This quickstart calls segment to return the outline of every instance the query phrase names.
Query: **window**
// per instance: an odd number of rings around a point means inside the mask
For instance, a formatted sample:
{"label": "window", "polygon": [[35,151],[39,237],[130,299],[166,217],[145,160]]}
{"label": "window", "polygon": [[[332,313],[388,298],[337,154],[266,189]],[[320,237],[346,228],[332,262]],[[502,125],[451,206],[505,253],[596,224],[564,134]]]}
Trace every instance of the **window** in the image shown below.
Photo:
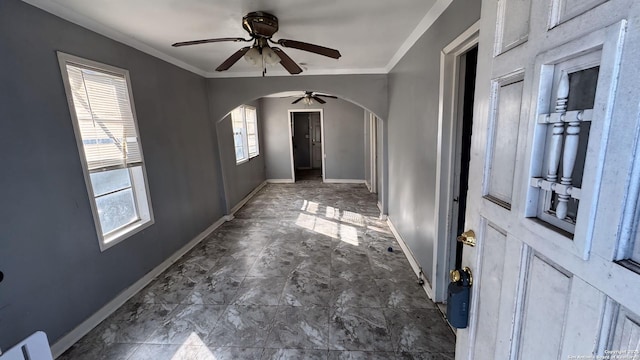
{"label": "window", "polygon": [[538,190],[537,208],[536,217],[554,227],[569,238],[573,238],[578,220],[586,161],[589,154],[589,144],[592,122],[601,120],[593,118],[594,107],[596,100],[596,90],[600,69],[598,60],[601,55],[599,51],[590,53],[549,66],[550,78],[548,106],[538,117],[537,126],[540,138],[539,145],[536,149],[539,158],[536,169],[538,176],[532,177],[530,185]]}
{"label": "window", "polygon": [[259,155],[259,147],[256,109],[253,107],[242,105],[231,111],[232,126],[236,159],[236,163],[241,163]]}
{"label": "window", "polygon": [[138,133],[128,71],[101,64],[62,53],[58,53],[60,65],[82,163],[101,250],[105,250],[153,223],[153,218],[147,186],[142,150]]}

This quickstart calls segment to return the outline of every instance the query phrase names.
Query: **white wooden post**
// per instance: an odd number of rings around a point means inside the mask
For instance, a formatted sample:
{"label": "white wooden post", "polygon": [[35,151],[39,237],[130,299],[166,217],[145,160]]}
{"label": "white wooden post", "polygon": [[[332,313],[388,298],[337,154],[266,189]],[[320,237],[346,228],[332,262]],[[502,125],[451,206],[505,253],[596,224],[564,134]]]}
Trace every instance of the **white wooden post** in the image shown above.
{"label": "white wooden post", "polygon": [[[578,137],[580,126],[578,117],[569,122],[566,132],[564,149],[563,154],[563,166],[562,171],[561,184],[570,186],[572,183],[572,174],[574,169],[578,148]],[[556,108],[556,112],[566,112],[567,106],[567,100],[569,92],[569,78],[567,73],[563,71],[561,75],[558,90]],[[556,217],[561,220],[566,219],[568,207],[569,194],[558,194],[558,203],[556,207]]]}
{"label": "white wooden post", "polygon": [[[558,177],[558,171],[560,159],[562,152],[562,147],[564,131],[564,123],[561,121],[553,124],[551,140],[548,151],[548,163],[546,180],[553,183],[557,183]],[[568,75],[563,71],[561,75],[557,91],[557,97],[555,109],[555,112],[560,113],[565,113],[567,108],[567,102],[569,90],[569,84]]]}

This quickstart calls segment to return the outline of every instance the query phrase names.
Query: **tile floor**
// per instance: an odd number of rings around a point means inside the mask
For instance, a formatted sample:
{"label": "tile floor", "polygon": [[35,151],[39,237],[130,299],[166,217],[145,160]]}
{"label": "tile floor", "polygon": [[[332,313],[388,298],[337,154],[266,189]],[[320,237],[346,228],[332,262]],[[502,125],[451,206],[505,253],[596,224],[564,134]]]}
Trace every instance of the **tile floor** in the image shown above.
{"label": "tile floor", "polygon": [[66,352],[59,359],[197,360],[254,359],[453,359],[455,337],[439,312],[417,283],[409,264],[385,222],[380,220],[375,195],[369,193],[363,185],[327,184],[301,180],[295,184],[267,185],[229,221],[219,228]]}

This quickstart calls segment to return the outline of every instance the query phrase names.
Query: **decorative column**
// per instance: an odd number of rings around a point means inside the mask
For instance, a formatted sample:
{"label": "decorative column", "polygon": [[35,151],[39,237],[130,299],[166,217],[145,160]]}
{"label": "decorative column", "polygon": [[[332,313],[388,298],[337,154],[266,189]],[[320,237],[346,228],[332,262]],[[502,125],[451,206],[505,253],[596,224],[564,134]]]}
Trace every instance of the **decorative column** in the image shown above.
{"label": "decorative column", "polygon": [[[577,156],[579,139],[580,125],[580,119],[578,115],[574,118],[569,120],[566,131],[565,142],[563,154],[563,162],[562,175],[560,183],[570,188],[572,184],[572,176],[574,169]],[[556,217],[562,220],[567,216],[568,202],[571,194],[558,194],[558,202],[556,210]],[[568,94],[568,86],[569,82],[568,75],[564,71],[561,77],[561,83],[566,82],[567,86],[567,96]]]}
{"label": "decorative column", "polygon": [[[546,180],[552,183],[557,183],[558,177],[558,171],[560,159],[562,152],[562,147],[564,131],[564,123],[560,121],[553,124],[552,134],[548,151],[548,163]],[[569,82],[568,75],[563,71],[561,75],[559,85],[557,91],[555,112],[565,114],[567,107],[567,102],[569,90]]]}

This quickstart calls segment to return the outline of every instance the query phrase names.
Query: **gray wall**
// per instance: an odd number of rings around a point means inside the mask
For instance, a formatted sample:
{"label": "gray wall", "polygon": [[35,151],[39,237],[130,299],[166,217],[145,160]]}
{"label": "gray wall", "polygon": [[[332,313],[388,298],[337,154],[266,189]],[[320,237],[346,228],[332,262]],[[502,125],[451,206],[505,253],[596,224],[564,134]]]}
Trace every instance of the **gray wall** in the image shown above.
{"label": "gray wall", "polygon": [[360,106],[373,112],[385,120],[388,111],[387,104],[387,74],[373,74],[371,75],[318,75],[308,76],[300,75],[292,76],[244,78],[220,78],[208,79],[209,91],[209,96],[211,100],[212,118],[220,119],[237,106],[243,103],[272,94],[285,91],[315,91],[332,94]]}
{"label": "gray wall", "polygon": [[291,157],[289,144],[290,140],[289,135],[289,125],[287,121],[287,111],[286,104],[279,102],[274,102],[266,98],[259,99],[260,109],[260,117],[263,122],[263,134],[265,161],[266,178],[271,180],[276,179],[281,180],[288,179],[292,179],[292,173],[290,157]]}
{"label": "gray wall", "polygon": [[260,154],[256,157],[252,158],[248,161],[241,164],[236,164],[235,151],[231,119],[231,115],[229,114],[216,124],[225,195],[227,213],[252,191],[266,179],[265,174],[264,148],[262,122],[258,101],[244,103],[244,104],[256,107],[258,126],[258,136],[260,147]]}
{"label": "gray wall", "polygon": [[392,70],[389,75],[389,111],[387,128],[388,132],[389,198],[388,209],[390,218],[422,266],[426,276],[432,282],[433,253],[435,244],[434,221],[436,181],[436,165],[439,151],[437,147],[439,91],[440,51],[480,17],[480,2],[475,0],[454,0],[447,10],[418,41]]}
{"label": "gray wall", "polygon": [[328,99],[325,105],[314,104],[308,107],[301,103],[291,105],[292,99],[288,98],[262,98],[260,102],[264,130],[266,162],[266,174],[268,179],[292,179],[288,121],[288,109],[323,109],[324,124],[325,168],[325,178],[330,179],[353,179],[364,180],[364,127],[363,116],[364,110],[360,107],[342,99]]}
{"label": "gray wall", "polygon": [[[0,285],[0,347],[5,349],[37,330],[44,330],[52,343],[75,327],[217,220],[224,214],[215,130],[209,121],[205,79],[44,12],[17,0],[1,0],[0,5],[0,67],[2,74],[0,85],[0,149],[2,168],[0,179],[0,269],[6,277]],[[100,252],[70,115],[56,54],[57,50],[129,70],[148,176],[148,182],[156,224],[104,252]]]}
{"label": "gray wall", "polygon": [[325,175],[326,179],[341,179],[364,180],[364,123],[363,119],[364,113],[364,109],[351,103],[337,99],[337,101],[330,100],[323,105],[324,111],[324,150],[326,155],[325,164]]}

